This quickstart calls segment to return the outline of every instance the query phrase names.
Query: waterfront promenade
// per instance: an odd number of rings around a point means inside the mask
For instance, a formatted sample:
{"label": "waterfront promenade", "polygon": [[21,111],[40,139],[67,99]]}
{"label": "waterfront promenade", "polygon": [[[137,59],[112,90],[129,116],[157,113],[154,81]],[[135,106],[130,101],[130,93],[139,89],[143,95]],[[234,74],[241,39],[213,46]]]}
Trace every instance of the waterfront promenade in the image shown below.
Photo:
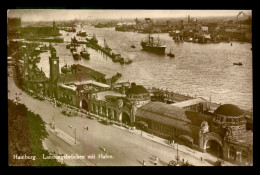
{"label": "waterfront promenade", "polygon": [[[63,146],[65,145],[58,140],[61,140],[52,134],[44,141],[44,145],[52,151],[56,150],[60,154],[80,154],[90,158],[84,162],[70,161],[64,162],[70,165],[76,165],[83,166],[81,165],[114,166],[142,166],[142,161],[145,160],[147,166],[152,166],[156,156],[160,159],[158,166],[166,166],[168,162],[174,159],[176,155],[176,150],[170,146],[163,140],[154,136],[150,138],[149,134],[145,133],[141,136],[139,130],[130,131],[126,129],[119,128],[111,125],[104,125],[95,120],[79,117],[68,117],[61,114],[62,108],[55,107],[55,105],[47,101],[40,101],[28,95],[17,88],[13,80],[13,77],[8,77],[8,88],[10,91],[7,98],[12,99],[15,97],[15,93],[19,94],[21,92],[20,99],[21,97],[21,103],[25,104],[29,109],[38,114],[39,114],[46,123],[51,123],[54,115],[55,117],[55,124],[56,128],[62,131],[71,137],[74,137],[73,129],[68,126],[71,126],[77,129],[77,139],[80,144],[72,146]],[[199,166],[211,166],[216,161],[216,157],[211,156],[206,153],[196,153],[196,157],[187,147],[180,145],[179,148],[179,155],[181,159],[187,160],[194,165]],[[106,159],[99,158],[97,157],[102,154],[112,155],[112,158]],[[199,160],[200,156],[206,157],[203,161]],[[103,151],[102,147],[105,147],[107,151]],[[88,130],[84,129],[86,127],[90,128]],[[96,156],[94,160],[92,155]]]}

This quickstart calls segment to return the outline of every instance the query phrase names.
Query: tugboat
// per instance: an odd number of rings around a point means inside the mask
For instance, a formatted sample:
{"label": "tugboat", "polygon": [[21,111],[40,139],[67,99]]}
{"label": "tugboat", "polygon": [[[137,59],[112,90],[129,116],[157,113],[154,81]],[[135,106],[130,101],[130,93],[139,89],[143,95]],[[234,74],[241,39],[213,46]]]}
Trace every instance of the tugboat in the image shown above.
{"label": "tugboat", "polygon": [[64,74],[69,73],[67,72],[71,72],[71,67],[66,64],[67,65],[65,65],[61,68],[61,72]]}
{"label": "tugboat", "polygon": [[67,43],[66,48],[66,49],[70,49],[70,44]]}
{"label": "tugboat", "polygon": [[98,44],[98,41],[95,34],[94,34],[92,38],[90,40],[91,43],[94,44]]}
{"label": "tugboat", "polygon": [[182,36],[181,38],[178,34],[175,38],[175,42],[178,43],[184,42],[182,38]]}
{"label": "tugboat", "polygon": [[233,65],[243,66],[242,65],[242,63],[240,62],[236,63],[233,63]]}
{"label": "tugboat", "polygon": [[135,48],[134,42],[133,44],[132,42],[131,48]]}
{"label": "tugboat", "polygon": [[82,30],[77,33],[77,36],[83,36],[83,37],[87,36],[86,32],[82,27]]}
{"label": "tugboat", "polygon": [[159,40],[159,35],[158,37],[158,41],[156,44],[154,41],[154,37],[151,37],[151,34],[149,33],[148,39],[147,41],[143,41],[140,43],[143,49],[143,50],[151,52],[158,54],[165,54],[166,45],[165,44],[161,44]]}
{"label": "tugboat", "polygon": [[83,51],[80,52],[81,57],[86,58],[84,59],[89,59],[90,58],[90,54],[87,52],[85,48],[81,50]]}
{"label": "tugboat", "polygon": [[80,60],[81,59],[80,54],[76,51],[78,50],[74,50],[73,52],[72,50],[72,53],[74,60]]}
{"label": "tugboat", "polygon": [[73,37],[75,38],[71,38],[71,45],[75,46],[79,46],[79,42],[75,36]]}
{"label": "tugboat", "polygon": [[170,52],[166,55],[170,57],[175,57],[175,56],[172,52],[172,50],[170,50]]}
{"label": "tugboat", "polygon": [[112,50],[108,45],[106,42],[105,38],[104,41],[104,49],[106,52],[110,54],[111,50]]}

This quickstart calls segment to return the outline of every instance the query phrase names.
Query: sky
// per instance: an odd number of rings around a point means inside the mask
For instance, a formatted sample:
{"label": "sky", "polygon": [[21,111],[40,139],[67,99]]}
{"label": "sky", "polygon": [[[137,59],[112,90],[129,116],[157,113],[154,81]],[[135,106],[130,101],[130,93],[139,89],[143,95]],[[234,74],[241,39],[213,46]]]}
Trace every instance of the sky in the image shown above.
{"label": "sky", "polygon": [[225,16],[235,16],[240,12],[238,11],[243,11],[247,15],[252,15],[252,10],[100,10],[102,9],[96,10],[80,10],[76,9],[72,10],[56,9],[11,9],[7,11],[7,17],[21,17],[22,21],[40,21],[45,20],[43,21],[64,20],[69,20],[77,18],[80,19],[112,19],[131,18],[171,18],[186,17],[188,14],[192,17],[208,17],[212,16],[216,17]]}

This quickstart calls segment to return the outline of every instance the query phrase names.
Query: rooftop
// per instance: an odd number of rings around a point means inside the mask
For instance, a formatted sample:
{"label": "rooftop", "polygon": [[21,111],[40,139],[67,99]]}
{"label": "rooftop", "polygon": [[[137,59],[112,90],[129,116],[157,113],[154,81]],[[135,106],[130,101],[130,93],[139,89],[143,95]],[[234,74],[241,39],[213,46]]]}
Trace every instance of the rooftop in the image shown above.
{"label": "rooftop", "polygon": [[104,97],[108,96],[112,97],[110,96],[119,97],[126,97],[126,95],[121,94],[117,92],[111,91],[102,91],[104,92],[100,92],[96,93],[97,97],[97,100],[100,100],[105,101],[107,99]]}
{"label": "rooftop", "polygon": [[175,103],[171,104],[170,105],[182,108],[195,105],[201,103],[208,102],[204,99],[202,98],[194,98],[196,99],[191,99]]}
{"label": "rooftop", "polygon": [[90,75],[95,78],[104,78],[106,75],[97,71],[94,70],[88,67],[86,67],[82,65],[78,64],[71,65],[73,66],[71,67],[75,68],[75,73],[86,73]]}
{"label": "rooftop", "polygon": [[[180,108],[168,105],[163,103],[157,102],[151,102],[138,109],[136,116],[142,118],[154,121],[160,123],[177,128],[178,128],[189,133],[198,132],[200,128],[190,123],[188,119],[186,117],[184,110]],[[153,108],[157,106],[159,107],[157,108]]]}
{"label": "rooftop", "polygon": [[74,83],[75,85],[79,85],[92,84],[98,86],[98,87],[109,88],[110,86],[106,84],[94,81],[95,80],[83,80],[85,81],[75,82]]}
{"label": "rooftop", "polygon": [[145,111],[159,115],[169,117],[167,118],[172,118],[180,120],[187,122],[191,122],[190,121],[187,117],[185,113],[185,110],[181,108],[177,107],[167,104],[160,102],[151,102],[145,105],[140,108],[140,111]]}
{"label": "rooftop", "polygon": [[70,85],[70,86],[62,84],[60,86],[64,88],[69,89],[73,91],[76,91],[76,86],[74,85]]}
{"label": "rooftop", "polygon": [[59,83],[68,84],[73,84],[79,82],[87,81],[90,80],[94,80],[92,79],[94,78],[89,75],[84,73],[80,73],[76,74],[72,73],[71,74],[67,73],[68,74],[62,75],[60,76],[58,81]]}

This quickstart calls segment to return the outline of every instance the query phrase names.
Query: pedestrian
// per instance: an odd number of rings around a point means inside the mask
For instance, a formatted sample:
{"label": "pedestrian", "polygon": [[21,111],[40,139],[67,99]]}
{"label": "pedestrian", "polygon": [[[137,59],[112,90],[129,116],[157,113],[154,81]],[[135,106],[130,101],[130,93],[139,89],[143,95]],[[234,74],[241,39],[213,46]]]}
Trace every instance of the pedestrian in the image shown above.
{"label": "pedestrian", "polygon": [[185,162],[184,159],[185,158],[182,159],[183,163]]}
{"label": "pedestrian", "polygon": [[201,156],[201,162],[203,160]]}
{"label": "pedestrian", "polygon": [[146,163],[143,159],[143,166],[147,165],[146,164]]}
{"label": "pedestrian", "polygon": [[87,129],[88,131],[88,126]]}

